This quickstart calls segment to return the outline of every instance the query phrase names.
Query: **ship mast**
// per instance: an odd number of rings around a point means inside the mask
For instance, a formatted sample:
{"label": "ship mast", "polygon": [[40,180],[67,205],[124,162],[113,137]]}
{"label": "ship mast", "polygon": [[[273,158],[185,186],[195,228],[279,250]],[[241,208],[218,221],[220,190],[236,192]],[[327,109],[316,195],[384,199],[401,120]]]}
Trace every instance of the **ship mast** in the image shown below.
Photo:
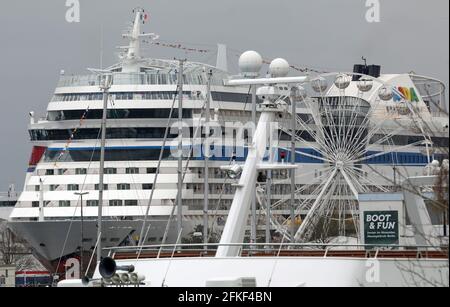
{"label": "ship mast", "polygon": [[159,38],[159,36],[153,33],[141,33],[141,22],[143,25],[148,18],[148,14],[141,8],[134,9],[135,14],[135,18],[132,29],[127,33],[123,35],[123,38],[128,38],[129,42],[129,45],[124,47],[119,47],[120,49],[124,49],[125,53],[121,56],[123,61],[122,72],[127,73],[140,73],[140,64],[142,61],[140,46],[141,44],[141,39],[146,37],[152,39],[150,40],[155,40]]}
{"label": "ship mast", "polygon": [[177,203],[177,226],[178,236],[180,236],[182,231],[183,225],[182,219],[183,215],[182,209],[182,205],[183,171],[183,88],[184,68],[184,64],[187,60],[179,60],[178,83],[178,181],[177,188],[178,192]]}
{"label": "ship mast", "polygon": [[104,181],[104,172],[105,156],[106,136],[106,132],[107,112],[108,102],[109,90],[112,84],[112,74],[105,74],[100,76],[100,87],[103,92],[103,112],[101,124],[101,145],[100,154],[99,177],[99,193],[98,214],[97,237],[98,240],[97,245],[97,262],[99,263],[101,260],[102,244],[101,240],[102,234],[102,213],[103,203]]}
{"label": "ship mast", "polygon": [[[306,81],[308,77],[286,77],[289,71],[289,65],[285,60],[277,59],[271,63],[270,68],[271,78],[255,79],[235,79],[224,82],[228,86],[258,85],[262,86],[257,90],[257,95],[265,99],[261,106],[261,115],[252,141],[252,145],[249,148],[247,158],[240,177],[239,182],[236,186],[236,191],[222,235],[219,247],[216,254],[216,258],[231,257],[238,257],[241,247],[235,244],[243,244],[248,214],[252,201],[252,192],[255,188],[257,175],[258,170],[270,170],[283,168],[290,169],[295,168],[295,165],[285,164],[279,165],[263,163],[264,158],[267,148],[271,148],[270,127],[275,120],[275,115],[281,111],[278,105],[278,99],[282,96],[275,84],[297,84]],[[262,61],[261,56],[253,52],[242,54],[239,62],[241,70],[256,72],[261,69]],[[227,171],[234,172],[237,176],[234,166]],[[222,169],[227,169],[227,167],[222,167]]]}
{"label": "ship mast", "polygon": [[210,146],[209,139],[211,130],[210,129],[210,125],[211,91],[212,73],[212,69],[208,73],[206,105],[205,118],[205,128],[204,163],[204,204],[203,219],[204,217],[203,225],[203,239],[205,246],[205,250],[207,249],[208,239],[208,230],[209,224],[208,220],[209,200],[209,168],[210,150]]}
{"label": "ship mast", "polygon": [[[102,232],[102,212],[103,204],[104,182],[105,147],[106,145],[106,133],[107,115],[109,92],[113,82],[113,76],[110,71],[102,70],[92,70],[100,73],[100,88],[103,93],[103,112],[101,124],[101,145],[100,154],[99,177],[99,188],[97,234],[97,262],[101,262],[102,244],[101,240]],[[138,8],[132,11],[135,13],[135,17],[132,29],[127,33],[122,36],[129,39],[129,45],[125,47],[119,47],[127,52],[121,56],[123,61],[122,66],[122,72],[131,73],[140,72],[140,63],[142,60],[140,52],[140,39],[144,37],[148,37],[151,39],[156,39],[159,37],[153,33],[146,34],[141,32],[141,22],[144,23],[148,18],[148,16],[143,9]]]}

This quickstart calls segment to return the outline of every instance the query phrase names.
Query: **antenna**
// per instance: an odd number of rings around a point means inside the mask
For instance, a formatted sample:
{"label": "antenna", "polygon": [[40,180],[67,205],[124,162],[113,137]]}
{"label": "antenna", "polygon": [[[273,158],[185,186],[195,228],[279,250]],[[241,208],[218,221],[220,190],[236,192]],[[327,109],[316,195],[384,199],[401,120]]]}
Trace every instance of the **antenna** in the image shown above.
{"label": "antenna", "polygon": [[100,59],[100,69],[103,69],[103,61],[104,43],[104,39],[103,22],[100,27]]}
{"label": "antenna", "polygon": [[123,66],[122,71],[130,73],[131,72],[140,72],[139,64],[142,60],[140,51],[140,44],[142,38],[148,38],[151,40],[155,40],[159,38],[159,36],[153,33],[141,33],[141,23],[144,24],[147,19],[148,21],[148,14],[141,8],[136,8],[132,11],[135,15],[134,22],[132,28],[128,32],[123,35],[123,38],[127,38],[129,41],[129,46],[120,49],[124,49],[122,60],[123,62]]}
{"label": "antenna", "polygon": [[367,60],[363,55],[362,58],[363,62],[364,60],[364,64],[367,68]]}

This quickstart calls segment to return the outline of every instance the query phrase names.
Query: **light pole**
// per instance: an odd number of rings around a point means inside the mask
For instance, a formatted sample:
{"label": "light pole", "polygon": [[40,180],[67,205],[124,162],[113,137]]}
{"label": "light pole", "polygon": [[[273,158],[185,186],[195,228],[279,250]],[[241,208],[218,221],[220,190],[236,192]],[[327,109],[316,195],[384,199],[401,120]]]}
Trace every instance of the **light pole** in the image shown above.
{"label": "light pole", "polygon": [[89,194],[89,192],[75,192],[74,194],[78,196],[80,196],[80,200],[81,206],[80,204],[81,214],[81,236],[80,255],[80,278],[81,278],[85,277],[83,275],[84,270],[83,269],[83,254],[84,228],[84,224],[83,205],[83,196]]}

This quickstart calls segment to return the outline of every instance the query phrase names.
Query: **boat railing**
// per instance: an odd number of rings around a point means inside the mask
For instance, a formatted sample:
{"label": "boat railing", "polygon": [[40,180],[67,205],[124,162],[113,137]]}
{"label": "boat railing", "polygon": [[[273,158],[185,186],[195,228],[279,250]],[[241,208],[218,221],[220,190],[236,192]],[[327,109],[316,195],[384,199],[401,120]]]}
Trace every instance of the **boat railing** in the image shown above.
{"label": "boat railing", "polygon": [[109,256],[119,260],[122,259],[148,259],[194,257],[214,257],[219,246],[231,246],[240,248],[239,257],[325,257],[376,258],[444,258],[448,259],[448,246],[432,246],[377,244],[337,244],[315,243],[252,243],[230,244],[210,243],[208,244],[169,244],[138,246],[129,247],[125,246],[107,248],[103,249],[108,252]]}
{"label": "boat railing", "polygon": [[12,198],[10,199],[16,198],[18,197],[18,193],[16,192],[7,192],[9,191],[3,192],[4,191],[0,192],[0,198]]}
{"label": "boat railing", "polygon": [[[177,75],[174,70],[165,72],[156,70],[151,72],[141,73],[113,73],[114,85],[178,85]],[[99,75],[91,74],[89,75],[61,75],[58,83],[58,87],[70,87],[87,86],[98,87],[100,83]],[[195,71],[191,72],[187,72],[184,76],[184,84],[189,85],[205,85],[206,81],[204,78],[204,73],[201,71]],[[222,85],[226,75],[224,74],[220,74],[214,78],[214,85]]]}

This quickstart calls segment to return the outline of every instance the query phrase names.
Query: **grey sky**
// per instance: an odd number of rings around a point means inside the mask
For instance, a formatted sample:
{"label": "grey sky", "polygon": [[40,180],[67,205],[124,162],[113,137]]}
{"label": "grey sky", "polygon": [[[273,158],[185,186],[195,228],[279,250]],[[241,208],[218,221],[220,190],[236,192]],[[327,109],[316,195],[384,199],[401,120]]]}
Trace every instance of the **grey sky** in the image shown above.
{"label": "grey sky", "polygon": [[[85,73],[86,67],[99,67],[101,24],[104,28],[104,61],[107,66],[116,62],[114,47],[123,44],[120,35],[127,22],[131,21],[131,9],[136,6],[144,7],[151,15],[150,23],[145,26],[145,30],[158,33],[162,40],[193,43],[210,50],[216,43],[221,42],[238,51],[253,49],[259,51],[265,58],[284,57],[293,64],[330,70],[347,71],[365,55],[370,63],[381,64],[385,73],[415,72],[440,79],[449,85],[449,0],[381,0],[381,22],[369,24],[365,19],[365,0],[153,0],[149,1],[127,0],[81,0],[81,23],[71,25],[65,21],[65,0],[2,0],[0,4],[0,101],[2,108],[0,126],[0,190],[6,190],[9,183],[16,183],[19,190],[23,184],[31,147],[27,131],[28,112],[34,110],[38,116],[43,116],[48,102],[51,97],[61,69],[65,69],[67,73]],[[154,57],[169,58],[185,56],[192,60],[214,63],[213,55],[199,56],[161,48],[153,48],[145,54]],[[229,58],[230,66],[236,68],[237,57],[232,52]]]}

